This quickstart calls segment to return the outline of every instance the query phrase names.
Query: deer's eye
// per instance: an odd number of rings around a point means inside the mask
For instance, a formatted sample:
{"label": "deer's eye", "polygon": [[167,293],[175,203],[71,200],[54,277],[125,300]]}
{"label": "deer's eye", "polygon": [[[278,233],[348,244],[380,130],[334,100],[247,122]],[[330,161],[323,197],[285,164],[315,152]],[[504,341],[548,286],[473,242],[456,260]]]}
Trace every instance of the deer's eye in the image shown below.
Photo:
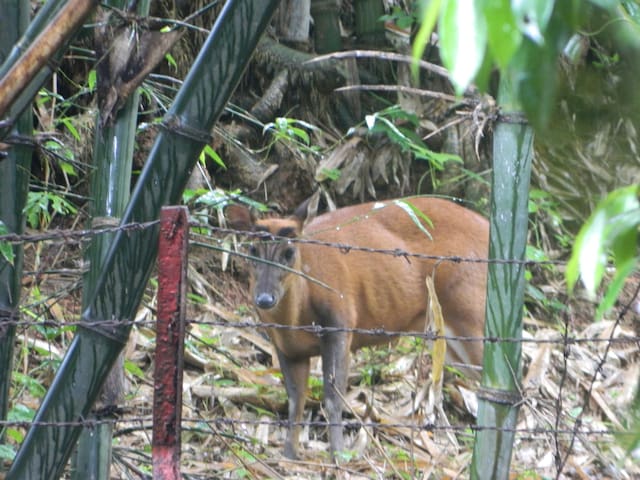
{"label": "deer's eye", "polygon": [[295,249],[292,247],[287,247],[283,252],[282,257],[283,255],[283,259],[288,263],[291,263],[294,258],[295,254]]}

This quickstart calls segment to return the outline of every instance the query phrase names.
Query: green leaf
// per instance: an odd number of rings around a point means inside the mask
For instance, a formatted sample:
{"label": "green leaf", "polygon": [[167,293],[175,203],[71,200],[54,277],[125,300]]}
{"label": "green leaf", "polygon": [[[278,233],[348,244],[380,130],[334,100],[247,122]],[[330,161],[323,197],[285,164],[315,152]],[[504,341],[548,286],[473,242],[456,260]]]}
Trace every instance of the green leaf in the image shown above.
{"label": "green leaf", "polygon": [[539,45],[544,44],[544,32],[553,11],[555,0],[512,0],[511,5],[520,30],[523,34]]}
{"label": "green leaf", "polygon": [[7,420],[15,422],[28,422],[32,421],[35,415],[35,410],[25,405],[21,404],[17,404],[9,411]]}
{"label": "green leaf", "polygon": [[[636,24],[640,24],[640,4],[635,0],[621,0],[620,4],[624,7],[625,12],[630,20],[635,22]],[[618,3],[614,0],[610,0],[612,4]]]}
{"label": "green leaf", "polygon": [[487,43],[487,31],[485,19],[478,10],[477,3],[473,0],[445,0],[440,19],[439,26],[442,59],[445,66],[450,72],[452,82],[458,95],[462,94],[471,83],[482,65]]}
{"label": "green leaf", "polygon": [[145,375],[144,372],[136,363],[129,360],[125,360],[124,366],[125,370],[126,371],[133,376],[138,378],[139,379],[145,379]]}
{"label": "green leaf", "polygon": [[38,228],[41,220],[45,224],[51,221],[51,217],[50,208],[56,212],[64,215],[77,213],[77,208],[60,195],[50,192],[28,192],[27,201],[23,210],[25,214],[28,224],[33,228]]}
{"label": "green leaf", "polygon": [[543,262],[549,260],[547,253],[543,250],[535,246],[528,244],[526,247],[526,259],[530,261],[537,262]]}
{"label": "green leaf", "polygon": [[398,127],[391,119],[399,118],[403,118],[401,114],[402,110],[399,107],[395,106],[388,109],[365,116],[365,122],[370,132],[375,133],[384,133],[393,142],[400,146],[403,151],[407,151],[413,154],[416,159],[427,160],[434,169],[442,170],[446,162],[451,161],[462,162],[459,156],[452,154],[435,152],[429,149],[413,129],[406,129]]}
{"label": "green leaf", "polygon": [[209,190],[202,188],[198,188],[200,189],[185,189],[183,192],[182,199],[184,204],[188,204],[189,203],[193,200],[207,193],[208,191]]}
{"label": "green leaf", "polygon": [[403,209],[409,216],[412,220],[429,239],[433,239],[431,234],[424,226],[422,222],[424,221],[429,227],[433,227],[432,221],[419,209],[406,200],[395,200],[393,203]]}
{"label": "green leaf", "polygon": [[517,86],[518,98],[529,120],[538,128],[542,128],[548,124],[554,104],[555,94],[557,87],[558,67],[558,53],[555,47],[555,42],[550,40],[548,35],[543,45],[538,45],[527,39],[518,51],[512,60],[513,71],[517,72],[518,77],[512,80]]}
{"label": "green leaf", "polygon": [[16,453],[15,449],[8,445],[4,444],[0,444],[0,459],[7,461],[9,461],[13,460],[16,454]]}
{"label": "green leaf", "polygon": [[62,171],[68,175],[72,176],[76,176],[78,175],[76,170],[72,164],[68,162],[62,161],[60,161],[59,164]]}
{"label": "green leaf", "polygon": [[322,168],[318,175],[315,178],[319,181],[326,179],[333,181],[337,181],[340,177],[342,172],[338,169],[332,168]]}
{"label": "green leaf", "polygon": [[6,262],[12,266],[14,266],[15,255],[12,247],[10,243],[6,242],[0,242],[0,255]]}
{"label": "green leaf", "polygon": [[614,7],[619,4],[619,0],[589,0],[589,2],[604,9],[609,9]]}
{"label": "green leaf", "polygon": [[67,214],[73,214],[77,213],[77,208],[61,196],[52,193],[47,195],[51,202],[50,204],[52,209],[57,213],[64,215]]}
{"label": "green leaf", "polygon": [[638,263],[638,258],[633,258],[622,264],[616,262],[616,272],[611,282],[607,288],[604,296],[597,308],[595,316],[596,320],[600,320],[606,312],[610,310],[614,305],[625,285],[627,277],[633,273]]}
{"label": "green leaf", "polygon": [[202,205],[217,208],[225,206],[229,203],[229,195],[221,189],[216,189],[212,190],[205,190],[205,193],[198,197],[195,202],[198,205]]}
{"label": "green leaf", "polygon": [[217,152],[209,145],[205,145],[200,155],[199,159],[201,163],[204,163],[206,156],[212,159],[215,163],[221,167],[226,170],[226,166],[224,162]]}
{"label": "green leaf", "polygon": [[[12,244],[8,242],[0,241],[0,256],[8,263],[12,266],[14,265],[15,255]],[[4,223],[0,219],[0,235],[5,235],[10,233],[8,229]]]}
{"label": "green leaf", "polygon": [[[589,295],[594,296],[597,289],[602,279],[607,261],[607,253],[612,250],[614,254],[614,264],[618,270],[618,275],[620,271],[625,272],[630,268],[630,263],[637,264],[637,229],[640,224],[640,202],[637,197],[640,192],[640,186],[634,185],[613,191],[605,199],[600,202],[577,236],[572,255],[567,266],[566,278],[569,291],[573,289],[577,281],[580,277]],[[607,298],[607,303],[612,305],[611,298]],[[620,280],[616,277],[614,283]]]}
{"label": "green leaf", "polygon": [[80,135],[69,117],[63,117],[61,121],[63,124],[71,134],[78,142],[82,142]]}
{"label": "green leaf", "polygon": [[420,17],[421,25],[414,40],[412,50],[413,62],[411,68],[413,77],[417,77],[418,71],[418,64],[417,60],[421,59],[427,44],[428,44],[441,8],[442,0],[421,0],[420,5],[419,3],[421,13]]}
{"label": "green leaf", "polygon": [[602,277],[606,260],[604,256],[603,248],[604,238],[603,233],[606,222],[606,213],[601,210],[596,210],[592,216],[583,227],[576,238],[573,254],[567,266],[567,270],[566,277],[569,290],[572,291],[578,278],[581,277],[587,291],[593,296]]}
{"label": "green leaf", "polygon": [[289,141],[302,147],[307,151],[318,151],[317,147],[310,146],[311,138],[305,129],[313,131],[319,131],[319,128],[307,122],[291,118],[281,117],[277,117],[274,122],[266,123],[263,128],[263,134],[269,131],[273,134],[276,139]]}
{"label": "green leaf", "polygon": [[91,69],[88,74],[87,79],[87,86],[89,91],[91,92],[95,91],[96,86],[97,82],[97,73],[95,69]]}
{"label": "green leaf", "polygon": [[[41,398],[45,396],[46,390],[44,386],[36,379],[32,377],[21,372],[17,371],[13,373],[16,383],[23,387],[27,388],[30,394],[36,398]],[[24,413],[31,416],[32,412],[30,411],[23,411],[19,410],[15,413]]]}
{"label": "green leaf", "polygon": [[165,59],[170,67],[174,70],[177,70],[177,63],[175,59],[170,53],[166,53],[165,55]]}
{"label": "green leaf", "polygon": [[482,7],[482,12],[487,22],[488,42],[490,51],[501,69],[505,69],[518,49],[522,41],[522,36],[515,19],[509,0],[481,0],[478,2]]}

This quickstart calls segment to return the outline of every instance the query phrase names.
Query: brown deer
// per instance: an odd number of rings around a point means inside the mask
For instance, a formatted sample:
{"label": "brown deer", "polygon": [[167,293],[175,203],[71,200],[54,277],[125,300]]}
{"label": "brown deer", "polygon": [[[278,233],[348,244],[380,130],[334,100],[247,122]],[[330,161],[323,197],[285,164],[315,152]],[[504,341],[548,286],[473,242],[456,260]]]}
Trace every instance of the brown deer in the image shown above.
{"label": "brown deer", "polygon": [[[367,203],[340,209],[318,216],[302,228],[307,215],[305,203],[291,217],[256,219],[248,208],[238,205],[228,206],[226,213],[229,224],[239,230],[265,233],[258,237],[252,237],[249,252],[254,258],[251,277],[252,298],[262,322],[291,326],[337,327],[318,334],[310,331],[279,329],[270,329],[269,333],[279,360],[289,401],[289,430],[284,449],[286,457],[297,458],[311,356],[322,357],[324,388],[324,403],[330,425],[329,436],[332,455],[344,448],[342,426],[343,399],[346,391],[350,351],[366,346],[389,342],[389,336],[352,332],[348,329],[383,329],[387,331],[424,331],[427,307],[426,276],[434,275],[436,291],[443,312],[446,334],[461,337],[483,337],[487,264],[479,262],[452,261],[375,253],[286,240],[299,238],[372,249],[383,249],[435,256],[455,256],[483,260],[488,254],[489,225],[484,217],[451,201],[427,197],[414,197],[409,199]],[[481,364],[483,348],[482,341],[448,341],[447,360],[476,365]],[[408,214],[418,209],[429,220]]]}

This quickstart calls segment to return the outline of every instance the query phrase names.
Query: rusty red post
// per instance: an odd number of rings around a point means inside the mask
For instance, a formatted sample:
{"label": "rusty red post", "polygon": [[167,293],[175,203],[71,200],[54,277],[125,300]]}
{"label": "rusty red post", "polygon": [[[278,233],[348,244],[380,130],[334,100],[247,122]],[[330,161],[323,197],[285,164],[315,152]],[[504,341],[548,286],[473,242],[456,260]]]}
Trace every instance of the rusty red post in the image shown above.
{"label": "rusty red post", "polygon": [[152,454],[153,460],[153,478],[157,480],[180,480],[181,419],[184,337],[188,231],[188,215],[186,207],[163,207],[160,216],[160,228],[158,258],[158,305],[156,338],[154,385]]}

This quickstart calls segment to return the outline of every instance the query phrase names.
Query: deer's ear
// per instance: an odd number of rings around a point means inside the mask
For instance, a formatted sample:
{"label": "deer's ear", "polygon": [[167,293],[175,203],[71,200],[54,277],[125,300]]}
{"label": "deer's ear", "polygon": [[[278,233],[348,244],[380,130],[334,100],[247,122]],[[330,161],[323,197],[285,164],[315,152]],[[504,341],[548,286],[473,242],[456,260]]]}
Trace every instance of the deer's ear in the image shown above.
{"label": "deer's ear", "polygon": [[308,210],[311,199],[311,197],[303,202],[296,208],[291,216],[292,217],[297,220],[302,224],[306,219],[308,215]]}
{"label": "deer's ear", "polygon": [[225,208],[224,215],[230,227],[237,230],[251,231],[253,229],[255,222],[255,217],[252,212],[248,207],[242,205],[232,204]]}
{"label": "deer's ear", "polygon": [[[297,221],[301,229],[304,224],[310,221],[319,214],[321,201],[322,199],[320,190],[318,190],[307,199],[300,204],[289,218]],[[330,208],[330,205],[326,206]]]}

